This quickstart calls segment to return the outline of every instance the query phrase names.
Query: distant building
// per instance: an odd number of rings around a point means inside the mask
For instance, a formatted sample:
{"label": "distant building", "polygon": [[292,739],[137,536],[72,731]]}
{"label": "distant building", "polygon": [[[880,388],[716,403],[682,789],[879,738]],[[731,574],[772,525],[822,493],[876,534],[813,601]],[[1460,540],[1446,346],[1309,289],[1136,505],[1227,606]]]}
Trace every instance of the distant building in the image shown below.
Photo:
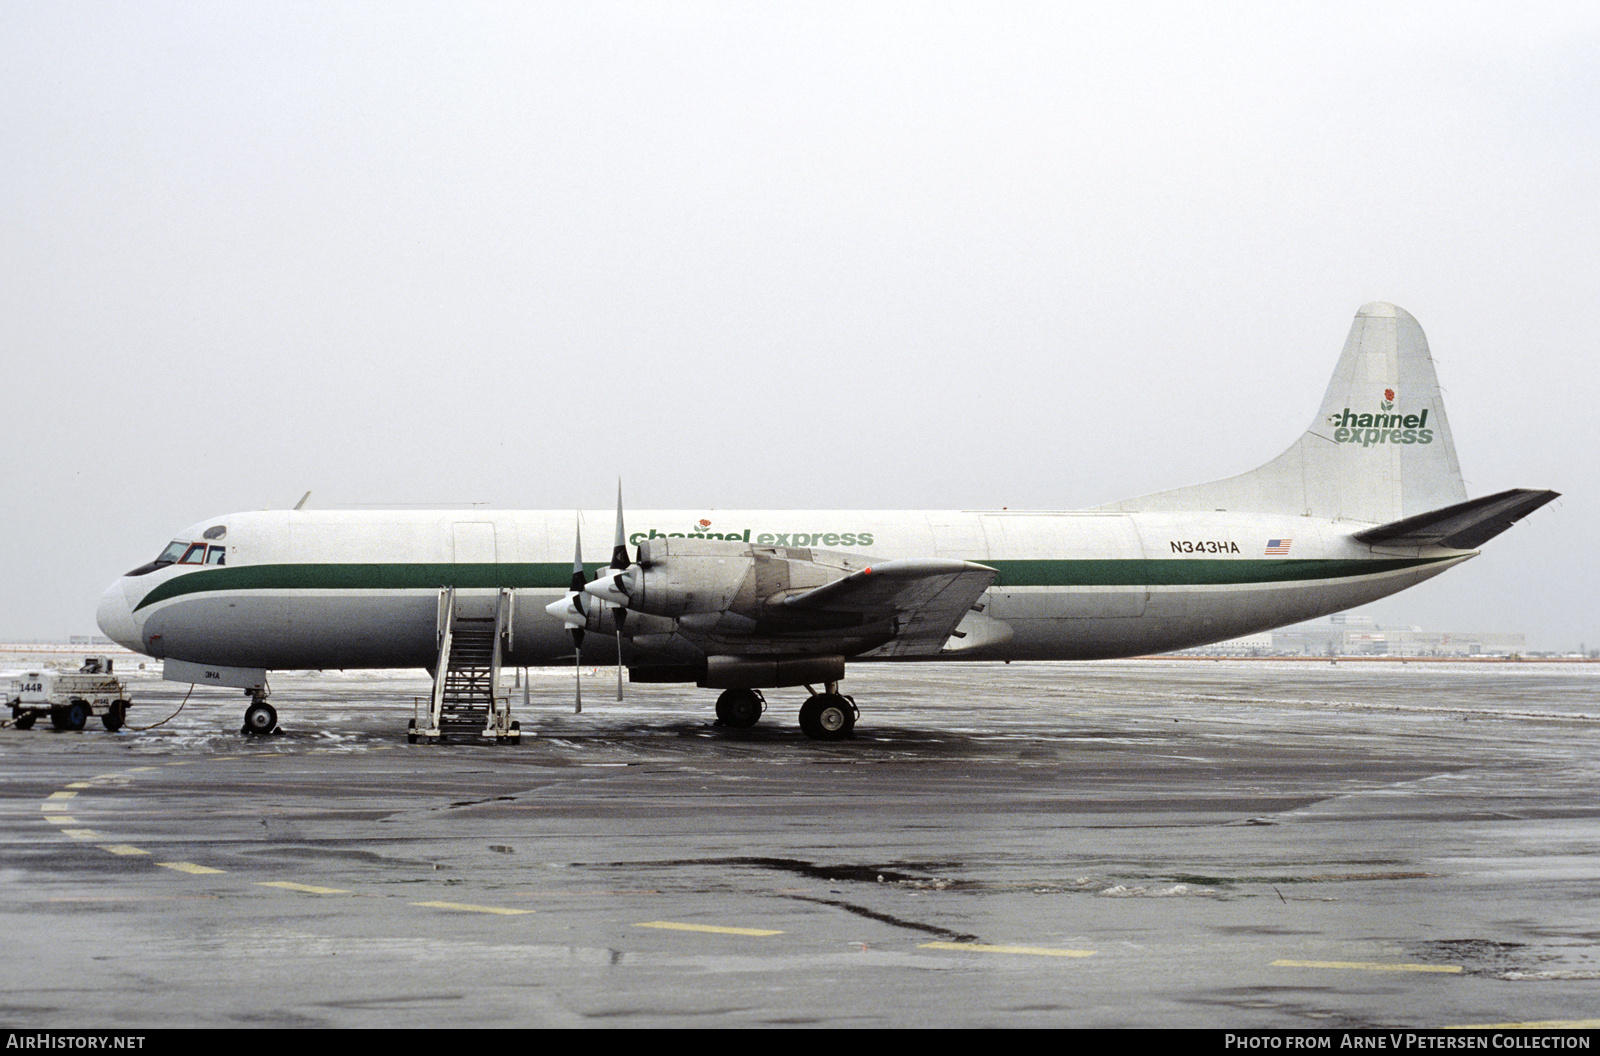
{"label": "distant building", "polygon": [[1186,655],[1249,656],[1373,656],[1442,657],[1523,655],[1526,650],[1525,634],[1504,632],[1452,632],[1426,631],[1416,627],[1380,627],[1363,615],[1340,613],[1322,621],[1304,623],[1261,634],[1235,639],[1203,648],[1182,651]]}
{"label": "distant building", "polygon": [[1221,656],[1258,656],[1271,655],[1275,652],[1273,644],[1273,636],[1271,632],[1262,632],[1245,636],[1213,644],[1180,651],[1180,655]]}

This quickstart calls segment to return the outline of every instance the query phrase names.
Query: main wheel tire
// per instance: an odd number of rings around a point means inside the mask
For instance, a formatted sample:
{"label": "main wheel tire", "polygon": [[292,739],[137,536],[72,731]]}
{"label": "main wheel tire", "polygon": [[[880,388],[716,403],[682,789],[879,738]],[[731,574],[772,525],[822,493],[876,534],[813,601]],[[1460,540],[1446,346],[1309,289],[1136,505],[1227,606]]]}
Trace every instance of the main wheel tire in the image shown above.
{"label": "main wheel tire", "polygon": [[837,740],[850,737],[858,714],[852,700],[843,695],[825,693],[812,695],[800,708],[799,722],[801,729],[808,737],[821,740]]}
{"label": "main wheel tire", "polygon": [[243,732],[252,735],[271,735],[277,728],[277,717],[275,709],[265,702],[254,702],[246,709]]}
{"label": "main wheel tire", "polygon": [[124,700],[118,700],[113,702],[108,711],[101,716],[102,723],[105,729],[110,732],[116,732],[125,724],[128,702]]}
{"label": "main wheel tire", "polygon": [[757,690],[738,688],[725,690],[718,698],[716,704],[717,723],[732,728],[750,728],[757,724],[764,710],[764,699]]}

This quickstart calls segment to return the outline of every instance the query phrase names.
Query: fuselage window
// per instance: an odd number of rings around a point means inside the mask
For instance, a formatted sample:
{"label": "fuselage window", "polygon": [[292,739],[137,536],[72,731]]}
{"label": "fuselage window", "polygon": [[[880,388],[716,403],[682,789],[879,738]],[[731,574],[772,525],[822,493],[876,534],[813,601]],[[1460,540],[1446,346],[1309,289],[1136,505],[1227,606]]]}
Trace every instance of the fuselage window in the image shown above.
{"label": "fuselage window", "polygon": [[210,546],[207,551],[206,564],[211,565],[225,565],[225,547],[219,546]]}
{"label": "fuselage window", "polygon": [[197,543],[192,545],[187,549],[179,563],[186,564],[201,564],[205,563],[206,544],[201,543]]}

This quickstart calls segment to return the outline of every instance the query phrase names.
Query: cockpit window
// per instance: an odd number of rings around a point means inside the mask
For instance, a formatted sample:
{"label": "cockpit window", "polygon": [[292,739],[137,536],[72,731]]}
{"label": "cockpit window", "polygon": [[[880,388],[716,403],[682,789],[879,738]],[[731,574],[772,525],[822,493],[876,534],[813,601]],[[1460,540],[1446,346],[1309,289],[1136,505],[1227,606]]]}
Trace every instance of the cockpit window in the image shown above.
{"label": "cockpit window", "polygon": [[224,566],[226,547],[192,542],[185,540],[176,540],[169,544],[154,561],[130,571],[127,575],[132,576],[141,575],[175,564]]}

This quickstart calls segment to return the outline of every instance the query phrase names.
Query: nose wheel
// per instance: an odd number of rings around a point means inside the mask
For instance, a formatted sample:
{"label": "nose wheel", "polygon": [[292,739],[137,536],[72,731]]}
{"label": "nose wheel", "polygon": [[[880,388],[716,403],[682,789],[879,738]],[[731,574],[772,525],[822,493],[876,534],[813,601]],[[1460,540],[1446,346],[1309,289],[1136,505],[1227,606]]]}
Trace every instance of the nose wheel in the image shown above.
{"label": "nose wheel", "polygon": [[247,735],[263,736],[275,733],[278,729],[277,715],[275,709],[265,701],[264,696],[252,695],[252,703],[247,707],[241,732]]}

